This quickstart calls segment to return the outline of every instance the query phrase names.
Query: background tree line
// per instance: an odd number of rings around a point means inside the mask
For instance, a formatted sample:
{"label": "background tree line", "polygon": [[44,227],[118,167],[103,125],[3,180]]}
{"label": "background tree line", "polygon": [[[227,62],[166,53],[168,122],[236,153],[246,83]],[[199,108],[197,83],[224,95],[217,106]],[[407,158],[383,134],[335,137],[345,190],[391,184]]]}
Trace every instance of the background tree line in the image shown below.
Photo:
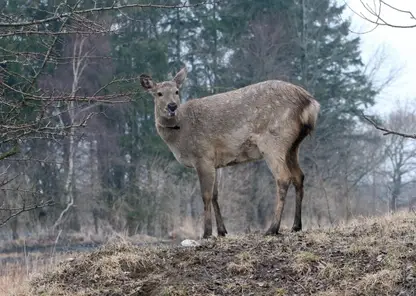
{"label": "background tree line", "polygon": [[[190,72],[182,96],[184,101],[240,87],[268,79],[280,79],[302,85],[315,96],[322,106],[317,131],[301,147],[301,161],[306,175],[304,213],[306,227],[333,225],[357,215],[378,215],[401,207],[412,208],[415,203],[414,151],[411,140],[399,136],[381,137],[362,115],[387,82],[376,84],[372,75],[378,68],[363,64],[360,54],[360,38],[350,32],[350,22],[339,17],[347,7],[328,0],[226,0],[209,2],[172,0],[156,1],[149,8],[148,1],[22,1],[7,1],[0,9],[0,159],[0,238],[82,233],[87,239],[98,240],[117,232],[165,237],[173,231],[199,232],[202,202],[195,172],[179,165],[157,134],[154,125],[153,103],[150,97],[141,92],[137,76],[148,72],[157,80],[169,79],[184,63]],[[224,214],[230,233],[266,228],[274,200],[274,183],[264,162],[221,169],[219,189]],[[383,124],[398,130],[414,131],[415,113],[407,106],[391,113]],[[293,211],[294,193],[289,191],[287,215]],[[371,118],[371,123],[380,124],[377,118]]]}

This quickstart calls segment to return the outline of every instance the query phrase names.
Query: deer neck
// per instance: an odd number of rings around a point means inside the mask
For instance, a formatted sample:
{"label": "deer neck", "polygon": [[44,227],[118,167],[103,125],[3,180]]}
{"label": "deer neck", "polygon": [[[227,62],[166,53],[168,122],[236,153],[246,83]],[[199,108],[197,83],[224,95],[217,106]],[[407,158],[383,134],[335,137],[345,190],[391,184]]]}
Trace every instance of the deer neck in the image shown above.
{"label": "deer neck", "polygon": [[159,134],[166,143],[173,143],[177,141],[179,134],[181,130],[181,124],[179,119],[178,116],[175,116],[171,118],[161,117],[157,117],[156,122],[156,128]]}
{"label": "deer neck", "polygon": [[180,125],[179,121],[178,116],[175,116],[171,118],[159,117],[156,121],[156,126],[159,128],[167,129],[168,130],[170,129],[175,130],[180,129]]}

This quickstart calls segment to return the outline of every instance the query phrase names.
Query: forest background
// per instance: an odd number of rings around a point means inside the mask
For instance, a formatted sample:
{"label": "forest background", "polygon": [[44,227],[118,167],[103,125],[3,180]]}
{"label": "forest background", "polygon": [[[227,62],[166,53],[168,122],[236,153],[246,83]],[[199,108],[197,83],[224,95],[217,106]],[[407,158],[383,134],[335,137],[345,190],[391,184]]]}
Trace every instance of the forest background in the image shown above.
{"label": "forest background", "polygon": [[[79,236],[86,241],[104,241],[115,233],[140,234],[165,238],[174,232],[198,235],[201,230],[202,201],[195,172],[180,165],[155,131],[152,99],[139,88],[138,75],[149,72],[158,81],[169,79],[185,64],[189,70],[188,79],[181,93],[183,101],[230,90],[268,79],[279,79],[301,85],[314,95],[321,105],[318,127],[314,134],[305,140],[300,155],[306,178],[303,216],[305,228],[335,225],[359,215],[380,215],[401,208],[411,210],[416,206],[416,168],[414,140],[394,134],[384,136],[374,125],[383,126],[407,134],[416,131],[415,111],[411,103],[399,105],[383,117],[369,116],[376,99],[400,74],[400,67],[390,67],[382,80],[378,75],[381,70],[386,73],[385,56],[380,49],[364,64],[360,48],[361,36],[353,32],[350,20],[342,16],[349,7],[343,3],[326,0],[256,0],[189,1],[184,4],[179,0],[141,1],[16,0],[3,2],[0,9],[0,239]],[[220,169],[219,195],[226,226],[230,233],[265,229],[269,224],[274,203],[275,183],[264,161]],[[289,224],[294,210],[293,187],[288,194],[284,218]]]}

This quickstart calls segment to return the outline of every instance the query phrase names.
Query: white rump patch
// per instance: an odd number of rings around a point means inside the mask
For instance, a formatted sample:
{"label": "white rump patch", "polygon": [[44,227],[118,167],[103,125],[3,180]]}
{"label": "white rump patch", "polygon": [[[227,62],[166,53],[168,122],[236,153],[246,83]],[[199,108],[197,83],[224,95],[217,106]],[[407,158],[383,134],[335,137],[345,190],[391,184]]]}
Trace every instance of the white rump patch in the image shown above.
{"label": "white rump patch", "polygon": [[320,111],[320,105],[316,100],[312,99],[310,104],[303,110],[301,115],[300,118],[302,123],[305,124],[310,124],[313,126],[317,125],[316,124],[317,119],[319,111]]}

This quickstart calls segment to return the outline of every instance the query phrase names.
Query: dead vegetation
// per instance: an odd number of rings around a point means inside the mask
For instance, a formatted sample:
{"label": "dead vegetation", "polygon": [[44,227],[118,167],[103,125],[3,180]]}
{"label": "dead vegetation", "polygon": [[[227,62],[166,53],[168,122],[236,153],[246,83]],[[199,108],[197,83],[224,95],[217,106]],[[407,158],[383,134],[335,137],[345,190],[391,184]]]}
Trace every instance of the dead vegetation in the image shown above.
{"label": "dead vegetation", "polygon": [[207,240],[201,246],[189,248],[160,246],[137,247],[127,242],[113,242],[91,253],[81,254],[70,261],[63,262],[54,270],[32,280],[26,295],[206,295],[396,295],[416,295],[416,216],[412,213],[399,213],[391,216],[369,219],[360,219],[349,225],[326,230],[307,231],[295,234],[285,231],[279,237],[266,237],[256,234]]}
{"label": "dead vegetation", "polygon": [[60,262],[61,262],[72,255],[69,253],[53,253],[31,252],[17,252],[13,253],[0,253],[0,296],[19,295],[27,295],[30,288],[29,286],[30,280],[38,275],[52,270]]}

